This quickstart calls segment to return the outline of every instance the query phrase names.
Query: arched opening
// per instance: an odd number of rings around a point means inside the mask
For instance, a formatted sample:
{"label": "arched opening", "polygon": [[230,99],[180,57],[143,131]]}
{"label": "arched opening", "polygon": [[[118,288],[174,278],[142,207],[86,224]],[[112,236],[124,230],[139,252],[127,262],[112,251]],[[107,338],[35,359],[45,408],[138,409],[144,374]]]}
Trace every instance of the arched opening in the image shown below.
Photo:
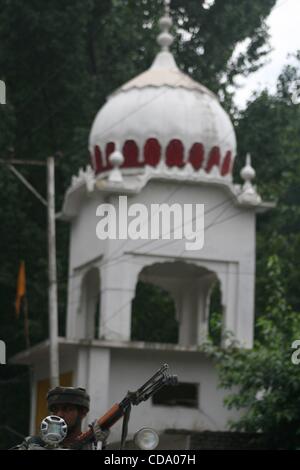
{"label": "arched opening", "polygon": [[143,268],[140,273],[135,298],[132,305],[131,339],[144,341],[177,343],[183,346],[199,345],[206,341],[208,336],[209,303],[211,290],[217,278],[215,273],[203,267],[181,261],[172,262],[158,262]]}
{"label": "arched opening", "polygon": [[138,341],[168,343],[178,343],[178,323],[175,317],[175,304],[169,293],[164,289],[155,285],[139,281],[136,288],[136,294],[132,304],[131,331],[131,341]]}
{"label": "arched opening", "polygon": [[223,314],[223,308],[221,300],[222,298],[220,282],[219,280],[215,280],[214,284],[213,284],[210,296],[209,312],[208,321],[208,336],[209,338],[215,346],[220,346],[222,341],[222,336]]}
{"label": "arched opening", "polygon": [[92,339],[98,338],[99,334],[100,310],[100,281],[99,270],[96,268],[91,268],[85,275],[82,282],[81,301],[80,308],[78,312],[77,327],[77,335],[79,338]]}

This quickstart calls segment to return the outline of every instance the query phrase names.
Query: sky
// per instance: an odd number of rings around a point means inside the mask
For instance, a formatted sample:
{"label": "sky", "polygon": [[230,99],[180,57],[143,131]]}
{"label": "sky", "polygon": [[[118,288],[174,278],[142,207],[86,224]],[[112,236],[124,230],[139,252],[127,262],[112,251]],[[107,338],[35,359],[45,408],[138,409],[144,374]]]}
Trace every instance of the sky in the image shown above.
{"label": "sky", "polygon": [[278,0],[267,21],[269,28],[269,32],[271,36],[270,41],[273,50],[269,55],[267,61],[269,62],[256,72],[245,78],[239,79],[238,82],[242,87],[236,91],[235,101],[238,107],[244,108],[253,91],[262,89],[266,87],[271,90],[275,90],[276,81],[284,65],[293,60],[287,58],[288,53],[293,53],[300,49],[300,0]]}

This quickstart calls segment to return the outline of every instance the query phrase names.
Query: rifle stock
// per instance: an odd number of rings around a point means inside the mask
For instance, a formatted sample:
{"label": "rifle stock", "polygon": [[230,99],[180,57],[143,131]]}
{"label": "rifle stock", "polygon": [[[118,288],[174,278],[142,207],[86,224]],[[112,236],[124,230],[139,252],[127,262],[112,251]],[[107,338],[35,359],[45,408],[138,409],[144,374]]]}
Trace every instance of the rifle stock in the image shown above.
{"label": "rifle stock", "polygon": [[[138,405],[141,401],[145,401],[162,387],[169,384],[172,385],[177,385],[177,376],[169,375],[168,372],[169,366],[165,363],[150,379],[135,392],[129,392],[123,400],[119,404],[115,404],[101,417],[96,422],[103,430],[108,429],[116,423],[125,413],[127,408],[133,405]],[[80,435],[76,440],[72,446],[73,449],[79,449],[94,439],[93,431],[91,428]]]}
{"label": "rifle stock", "polygon": [[[105,414],[96,421],[99,426],[103,429],[108,429],[112,426],[123,416],[124,412],[120,404],[114,404]],[[79,448],[93,440],[93,431],[91,428],[85,432],[80,434],[80,435],[76,440],[72,448]]]}

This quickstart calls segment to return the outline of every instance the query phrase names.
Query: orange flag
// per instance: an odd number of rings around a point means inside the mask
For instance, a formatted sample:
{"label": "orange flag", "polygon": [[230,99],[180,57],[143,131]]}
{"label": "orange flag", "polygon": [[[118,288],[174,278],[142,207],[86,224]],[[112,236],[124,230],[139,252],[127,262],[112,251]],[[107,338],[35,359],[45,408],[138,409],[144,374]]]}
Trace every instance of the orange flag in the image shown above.
{"label": "orange flag", "polygon": [[21,302],[26,293],[26,280],[25,269],[25,265],[24,261],[21,261],[18,274],[17,284],[17,288],[15,304],[17,318],[19,317],[21,306]]}

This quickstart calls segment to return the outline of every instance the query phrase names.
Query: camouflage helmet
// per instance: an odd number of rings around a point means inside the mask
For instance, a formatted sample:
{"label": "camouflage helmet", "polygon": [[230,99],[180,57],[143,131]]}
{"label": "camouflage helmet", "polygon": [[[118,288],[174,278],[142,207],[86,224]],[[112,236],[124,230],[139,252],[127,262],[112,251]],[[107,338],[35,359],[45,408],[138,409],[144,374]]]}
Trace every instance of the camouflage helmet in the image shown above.
{"label": "camouflage helmet", "polygon": [[51,410],[52,405],[59,405],[68,404],[80,406],[84,408],[89,411],[90,398],[85,389],[78,387],[62,387],[58,386],[48,391],[47,396],[48,408]]}

